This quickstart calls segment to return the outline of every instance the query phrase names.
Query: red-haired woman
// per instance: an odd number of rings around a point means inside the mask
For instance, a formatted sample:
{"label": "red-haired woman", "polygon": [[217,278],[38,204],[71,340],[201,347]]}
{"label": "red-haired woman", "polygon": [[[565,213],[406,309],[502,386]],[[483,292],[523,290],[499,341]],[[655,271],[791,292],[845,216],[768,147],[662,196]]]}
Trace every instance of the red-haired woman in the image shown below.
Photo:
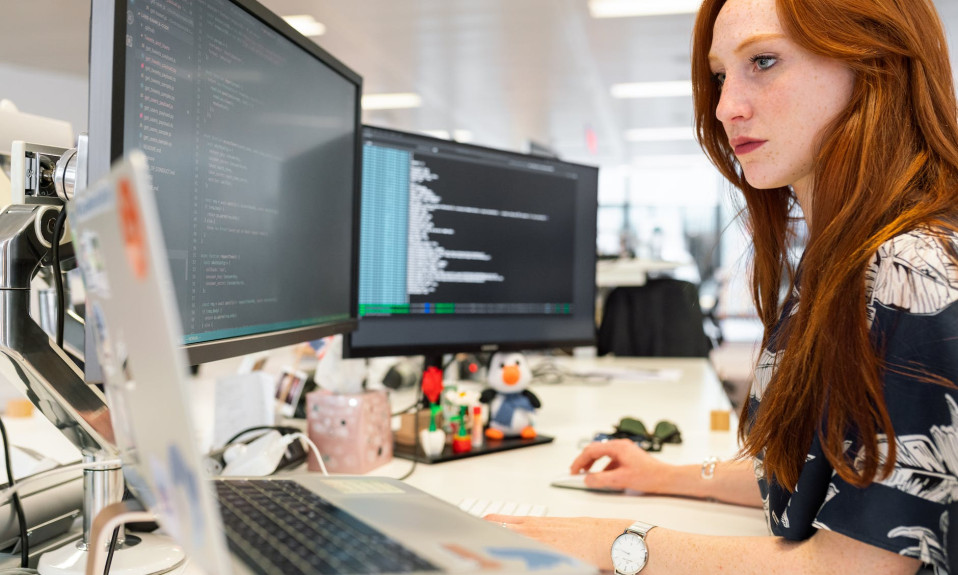
{"label": "red-haired woman", "polygon": [[[667,465],[625,441],[592,444],[572,463],[572,472],[587,470],[603,455],[612,459],[603,471],[588,475],[588,485],[627,487],[643,492],[706,497],[765,508],[772,536],[747,538],[694,535],[636,523],[631,541],[640,560],[644,547],[648,560],[643,573],[715,572],[719,566],[735,573],[915,573],[923,564],[947,574],[948,564],[948,506],[958,508],[958,250],[958,112],[944,34],[931,0],[704,0],[694,29],[692,64],[696,124],[700,143],[715,165],[744,197],[743,217],[753,240],[752,283],[754,302],[765,329],[755,382],[740,421],[743,459],[707,467]],[[632,574],[640,562],[613,564],[609,544],[633,523],[628,519],[488,517],[571,552],[604,568]],[[797,265],[786,252],[798,223],[790,217],[797,201],[807,227],[807,245]],[[951,529],[958,529],[958,517],[950,517]]]}

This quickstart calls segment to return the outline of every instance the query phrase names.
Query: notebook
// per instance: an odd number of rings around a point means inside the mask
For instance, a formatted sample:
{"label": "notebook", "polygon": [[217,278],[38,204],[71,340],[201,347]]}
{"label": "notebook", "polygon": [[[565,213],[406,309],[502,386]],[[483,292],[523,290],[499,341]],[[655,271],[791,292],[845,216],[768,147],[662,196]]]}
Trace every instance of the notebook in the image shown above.
{"label": "notebook", "polygon": [[[77,256],[88,292],[88,321],[93,321],[112,417],[130,488],[157,514],[159,524],[185,548],[191,563],[210,575],[237,573],[442,572],[480,571],[562,573],[593,573],[595,568],[497,525],[471,516],[453,506],[391,477],[290,475],[275,479],[212,479],[204,476],[187,401],[190,385],[175,299],[145,156],[135,151],[116,165],[112,173],[77,196],[68,210]],[[292,552],[275,554],[276,534],[261,522],[264,510],[269,519],[295,524]],[[385,552],[386,558],[355,559],[346,557],[348,549]],[[292,512],[267,499],[274,496],[295,502]]]}

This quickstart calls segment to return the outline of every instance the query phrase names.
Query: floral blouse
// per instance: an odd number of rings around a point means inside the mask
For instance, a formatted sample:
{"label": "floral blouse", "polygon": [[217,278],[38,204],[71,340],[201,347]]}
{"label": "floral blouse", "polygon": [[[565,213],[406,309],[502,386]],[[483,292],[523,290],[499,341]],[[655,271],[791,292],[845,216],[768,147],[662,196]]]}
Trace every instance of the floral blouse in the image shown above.
{"label": "floral blouse", "polygon": [[[862,489],[842,481],[825,457],[817,436],[814,440],[793,493],[766,479],[761,458],[755,459],[755,469],[771,533],[793,540],[805,540],[819,529],[827,529],[887,550],[919,559],[940,574],[948,573],[949,553],[957,553],[958,532],[949,536],[949,505],[958,514],[958,388],[952,389],[888,370],[885,376],[885,400],[896,434],[897,460],[892,474]],[[872,335],[881,335],[888,365],[919,366],[958,385],[958,270],[938,239],[931,237],[926,230],[919,230],[892,238],[877,251],[866,275],[866,294]],[[756,414],[780,353],[772,342],[759,358],[750,400],[750,412]],[[879,438],[880,449],[887,454],[887,440],[883,433]],[[958,236],[948,236],[953,250],[958,251]],[[782,318],[794,312],[794,304],[785,306]],[[958,557],[951,557],[952,564],[958,564]],[[847,449],[858,449],[850,441]]]}

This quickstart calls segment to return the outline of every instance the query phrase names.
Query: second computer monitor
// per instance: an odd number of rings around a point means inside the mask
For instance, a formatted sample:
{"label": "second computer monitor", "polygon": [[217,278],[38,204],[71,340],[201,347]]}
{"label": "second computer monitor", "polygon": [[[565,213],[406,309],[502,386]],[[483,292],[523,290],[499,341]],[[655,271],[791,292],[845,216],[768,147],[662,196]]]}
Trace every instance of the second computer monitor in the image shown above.
{"label": "second computer monitor", "polygon": [[594,343],[595,247],[598,168],[367,126],[363,130],[362,205],[360,227],[359,328],[348,338],[347,355],[356,356],[438,354],[450,352],[557,347]]}

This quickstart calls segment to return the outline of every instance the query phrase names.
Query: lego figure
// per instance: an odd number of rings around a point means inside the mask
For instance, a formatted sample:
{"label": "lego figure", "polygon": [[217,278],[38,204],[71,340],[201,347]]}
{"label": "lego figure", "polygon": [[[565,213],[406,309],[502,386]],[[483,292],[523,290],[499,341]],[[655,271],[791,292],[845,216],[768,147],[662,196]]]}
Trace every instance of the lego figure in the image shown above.
{"label": "lego figure", "polygon": [[536,437],[536,432],[533,426],[533,414],[541,405],[537,396],[527,389],[532,379],[532,373],[524,356],[520,353],[506,353],[500,352],[493,355],[490,361],[487,380],[489,387],[482,392],[481,401],[490,404],[490,412],[489,425],[485,432],[486,437],[493,440],[517,436],[528,439]]}
{"label": "lego figure", "polygon": [[473,446],[471,432],[468,426],[468,418],[469,408],[479,402],[480,395],[477,391],[449,389],[445,393],[445,398],[456,411],[457,413],[450,418],[454,431],[452,446],[454,453],[463,453],[470,452]]}

